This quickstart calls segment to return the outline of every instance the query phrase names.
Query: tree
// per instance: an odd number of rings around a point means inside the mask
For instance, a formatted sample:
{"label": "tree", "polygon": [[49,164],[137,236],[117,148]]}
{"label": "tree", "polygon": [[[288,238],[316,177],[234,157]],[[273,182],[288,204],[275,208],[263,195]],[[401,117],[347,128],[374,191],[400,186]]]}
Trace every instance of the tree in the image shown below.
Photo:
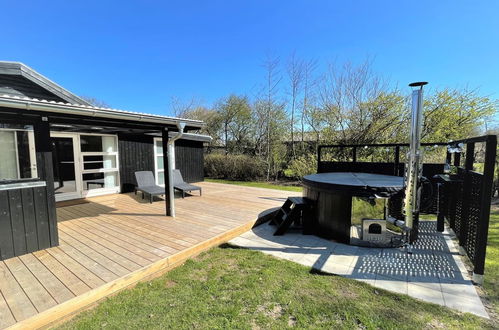
{"label": "tree", "polygon": [[287,128],[289,124],[289,119],[283,104],[273,103],[269,110],[267,100],[259,100],[254,103],[253,110],[255,129],[255,148],[257,156],[261,157],[266,160],[266,177],[268,181],[272,177],[276,179],[285,162],[286,150],[283,139],[286,135]]}
{"label": "tree", "polygon": [[193,111],[193,110],[197,108],[202,107],[202,102],[198,99],[194,97],[191,97],[191,98],[187,100],[183,100],[175,96],[171,98],[170,102],[170,106],[172,110],[173,115],[176,117],[183,118],[187,118],[186,114]]}
{"label": "tree", "polygon": [[[410,90],[400,91],[372,70],[372,62],[368,60],[358,66],[348,63],[341,65],[332,64],[321,74],[317,70],[317,61],[302,61],[293,54],[284,67],[277,57],[268,56],[262,64],[265,75],[261,90],[254,98],[233,94],[219,100],[213,108],[201,107],[194,97],[185,103],[175,98],[172,106],[175,114],[183,117],[202,120],[208,124],[200,131],[215,138],[213,144],[224,147],[228,154],[252,151],[265,165],[265,176],[266,180],[275,179],[287,169],[299,177],[304,168],[308,171],[314,168],[310,159],[315,157],[314,146],[321,143],[342,144],[358,144],[404,142],[408,141],[410,121]],[[498,102],[482,95],[477,90],[461,89],[444,89],[435,91],[426,90],[424,109],[423,141],[445,142],[481,134],[494,126],[492,118],[496,117]],[[393,156],[391,150],[370,148],[357,150],[358,159],[364,159],[384,161]],[[426,152],[427,157],[441,158],[441,149],[429,148]],[[283,68],[288,85],[285,93],[281,88]],[[350,157],[345,152],[327,156],[336,159]],[[298,125],[301,132],[302,149],[298,149]],[[287,97],[287,103],[280,97]]]}
{"label": "tree", "polygon": [[480,96],[478,90],[460,89],[444,89],[426,97],[424,105],[424,117],[422,135],[422,140],[443,142],[465,138],[483,133],[485,130],[483,126],[485,119],[497,112],[498,102],[487,97]]}
{"label": "tree", "polygon": [[110,105],[106,102],[93,97],[85,96],[81,96],[79,97],[92,105],[96,107],[105,108],[110,108]]}
{"label": "tree", "polygon": [[290,113],[290,133],[291,153],[293,160],[296,156],[295,149],[295,139],[294,135],[295,123],[295,112],[298,105],[297,103],[300,92],[301,94],[303,80],[304,76],[304,64],[302,60],[297,59],[296,55],[297,54],[293,53],[288,63],[287,69],[287,73],[289,81],[289,86],[290,90],[289,93],[291,98]]}
{"label": "tree", "polygon": [[236,150],[241,152],[249,143],[249,138],[252,122],[251,108],[248,100],[246,96],[238,96],[233,94],[218,102],[216,109],[219,121],[220,121],[226,153],[232,152]]}
{"label": "tree", "polygon": [[[308,120],[310,125],[314,129],[313,125],[314,121],[310,121],[310,117],[307,121],[307,116],[311,116],[314,111],[315,95],[313,92],[317,82],[314,78],[314,72],[317,66],[317,62],[315,60],[311,60],[303,63],[303,98],[301,104],[301,118],[300,122],[301,126],[301,142],[303,147],[305,139],[305,125]],[[317,137],[317,141],[320,139]]]}
{"label": "tree", "polygon": [[341,144],[357,144],[383,142],[393,139],[406,119],[406,107],[405,98],[396,90],[390,90],[387,83],[379,76],[373,73],[371,69],[371,62],[367,61],[357,67],[348,63],[340,67],[331,64],[321,82],[319,94],[321,112],[315,115],[315,121],[321,121],[322,132],[326,140]]}
{"label": "tree", "polygon": [[259,102],[259,105],[264,105],[265,115],[266,139],[265,143],[266,145],[267,181],[270,180],[272,165],[272,156],[273,138],[276,134],[273,130],[277,127],[271,123],[277,118],[272,116],[283,111],[283,105],[277,102],[276,97],[282,77],[279,70],[279,58],[268,55],[262,66],[265,71],[265,85],[263,93],[263,102]]}
{"label": "tree", "polygon": [[221,129],[221,120],[218,114],[215,110],[209,109],[201,106],[183,111],[182,118],[190,119],[199,120],[203,121],[206,125],[201,129],[199,133],[208,135],[213,138],[212,145],[221,145],[222,142],[220,138],[219,133]]}

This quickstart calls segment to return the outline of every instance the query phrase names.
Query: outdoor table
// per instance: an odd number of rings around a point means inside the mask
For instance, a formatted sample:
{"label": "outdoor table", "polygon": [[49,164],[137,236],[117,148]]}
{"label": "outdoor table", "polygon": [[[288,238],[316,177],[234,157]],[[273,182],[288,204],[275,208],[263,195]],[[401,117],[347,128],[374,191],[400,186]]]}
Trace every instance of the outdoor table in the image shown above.
{"label": "outdoor table", "polygon": [[400,192],[404,187],[403,177],[369,173],[337,172],[334,173],[323,173],[308,175],[303,178],[303,196],[314,202],[315,205],[313,213],[313,226],[317,235],[329,239],[333,239],[343,243],[350,243],[351,220],[352,210],[352,197],[379,198],[388,198]]}

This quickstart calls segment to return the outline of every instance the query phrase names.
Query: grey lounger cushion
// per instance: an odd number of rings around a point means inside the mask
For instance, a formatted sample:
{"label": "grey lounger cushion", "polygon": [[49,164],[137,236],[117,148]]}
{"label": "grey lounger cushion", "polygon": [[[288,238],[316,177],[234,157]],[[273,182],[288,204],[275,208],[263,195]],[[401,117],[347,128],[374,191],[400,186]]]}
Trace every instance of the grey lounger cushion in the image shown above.
{"label": "grey lounger cushion", "polygon": [[186,196],[185,195],[185,192],[196,191],[196,190],[200,191],[200,196],[202,192],[202,191],[201,187],[197,186],[187,183],[184,181],[180,171],[178,169],[174,169],[173,172],[173,184],[174,188],[181,191],[182,193],[182,197]]}
{"label": "grey lounger cushion", "polygon": [[136,191],[140,191],[144,194],[149,194],[150,197],[150,201],[152,204],[153,196],[164,195],[165,193],[165,188],[155,184],[155,179],[153,173],[150,171],[136,171],[135,174],[137,185]]}

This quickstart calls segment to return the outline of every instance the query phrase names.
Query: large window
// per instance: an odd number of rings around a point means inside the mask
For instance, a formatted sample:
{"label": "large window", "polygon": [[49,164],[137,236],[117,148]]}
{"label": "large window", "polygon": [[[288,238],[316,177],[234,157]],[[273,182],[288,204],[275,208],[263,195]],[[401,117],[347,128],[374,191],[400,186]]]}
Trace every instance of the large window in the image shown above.
{"label": "large window", "polygon": [[80,146],[82,161],[83,190],[91,190],[105,188],[114,188],[119,185],[118,168],[118,153],[117,140],[116,136],[94,135],[85,135],[83,133],[80,137]]}
{"label": "large window", "polygon": [[33,128],[32,126],[0,124],[0,180],[13,180],[37,177],[36,160],[36,156],[34,140]]}

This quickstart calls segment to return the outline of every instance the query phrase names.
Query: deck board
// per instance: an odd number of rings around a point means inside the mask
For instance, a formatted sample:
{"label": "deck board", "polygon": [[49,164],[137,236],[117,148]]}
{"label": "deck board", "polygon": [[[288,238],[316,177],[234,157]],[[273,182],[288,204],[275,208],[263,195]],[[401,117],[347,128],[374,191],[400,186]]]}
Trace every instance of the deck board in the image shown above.
{"label": "deck board", "polygon": [[298,195],[291,192],[213,183],[202,183],[203,197],[194,196],[176,200],[176,218],[165,217],[165,204],[163,200],[157,200],[152,204],[132,194],[114,194],[87,199],[86,203],[59,207],[57,211],[59,226],[60,246],[0,262],[0,329],[12,326],[16,328],[31,328],[49,325],[99,300],[139,281],[156,276],[174,267],[188,258],[206,249],[226,241],[251,228],[259,213],[282,204],[287,196]]}
{"label": "deck board", "polygon": [[31,302],[38,311],[41,311],[52,307],[58,303],[55,300],[24,264],[18,257],[6,260],[5,263]]}

